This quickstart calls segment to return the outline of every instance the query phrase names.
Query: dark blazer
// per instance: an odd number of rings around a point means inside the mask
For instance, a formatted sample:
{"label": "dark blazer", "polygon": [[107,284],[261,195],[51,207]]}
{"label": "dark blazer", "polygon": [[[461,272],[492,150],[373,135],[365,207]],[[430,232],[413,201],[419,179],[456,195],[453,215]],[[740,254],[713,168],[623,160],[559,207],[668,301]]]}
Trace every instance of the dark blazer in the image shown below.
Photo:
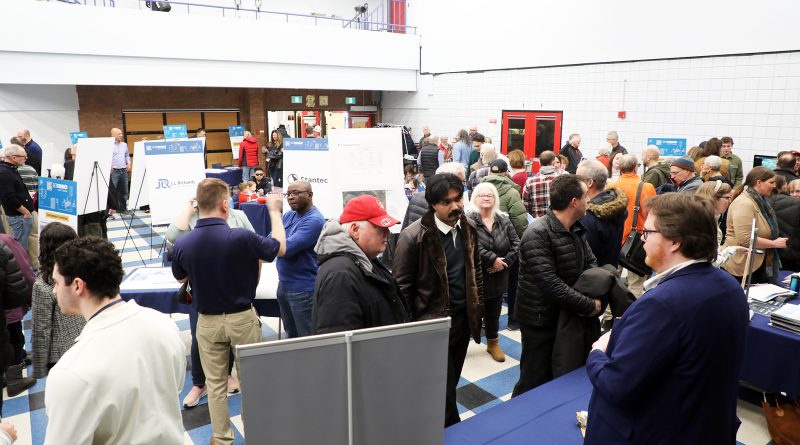
{"label": "dark blazer", "polygon": [[637,300],[614,325],[606,353],[594,349],[588,356],[586,370],[594,388],[588,408],[589,416],[585,445],[610,444],[734,444],[738,423],[736,415],[737,396],[748,316],[748,306],[742,289],[732,276],[706,262],[693,264],[675,272]]}
{"label": "dark blazer", "polygon": [[[412,319],[418,321],[451,316],[446,258],[439,231],[435,223],[432,209],[420,219],[402,231],[395,247],[392,273],[407,303]],[[476,231],[469,219],[462,215],[460,221],[460,234],[464,236],[466,280],[466,310],[470,334],[476,343],[480,343],[481,333],[482,305],[484,298],[483,279]]]}

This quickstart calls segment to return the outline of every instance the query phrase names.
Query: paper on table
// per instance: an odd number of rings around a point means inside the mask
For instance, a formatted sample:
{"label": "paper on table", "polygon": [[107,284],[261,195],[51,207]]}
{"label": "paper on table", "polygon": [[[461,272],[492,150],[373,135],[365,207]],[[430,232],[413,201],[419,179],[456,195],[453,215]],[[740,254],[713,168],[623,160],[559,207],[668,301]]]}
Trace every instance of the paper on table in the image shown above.
{"label": "paper on table", "polygon": [[749,298],[762,302],[768,301],[776,297],[781,295],[794,294],[794,292],[782,287],[772,284],[760,284],[756,285],[752,285],[749,290]]}
{"label": "paper on table", "polygon": [[790,320],[800,323],[800,305],[787,304],[782,307],[774,312],[773,311],[773,316]]}
{"label": "paper on table", "polygon": [[135,270],[123,281],[120,287],[121,290],[144,290],[167,289],[179,289],[181,285],[174,277],[172,273],[171,268],[167,267],[150,268],[146,267],[142,267]]}

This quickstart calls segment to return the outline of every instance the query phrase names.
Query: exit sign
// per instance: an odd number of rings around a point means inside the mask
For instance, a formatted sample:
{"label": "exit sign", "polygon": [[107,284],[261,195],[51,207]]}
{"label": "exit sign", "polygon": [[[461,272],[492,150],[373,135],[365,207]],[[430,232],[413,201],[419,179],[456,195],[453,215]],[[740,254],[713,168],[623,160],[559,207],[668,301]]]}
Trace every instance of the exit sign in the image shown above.
{"label": "exit sign", "polygon": [[349,104],[351,105],[356,104],[356,98],[354,97],[345,97],[345,104]]}
{"label": "exit sign", "polygon": [[303,97],[301,96],[291,96],[291,103],[294,104],[302,104],[303,102]]}

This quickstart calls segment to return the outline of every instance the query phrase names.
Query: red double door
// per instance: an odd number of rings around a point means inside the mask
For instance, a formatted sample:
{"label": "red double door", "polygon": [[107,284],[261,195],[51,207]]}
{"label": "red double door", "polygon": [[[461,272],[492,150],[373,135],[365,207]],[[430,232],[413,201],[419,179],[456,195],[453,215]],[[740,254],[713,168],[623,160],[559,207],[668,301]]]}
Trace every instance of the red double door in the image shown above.
{"label": "red double door", "polygon": [[559,153],[560,148],[563,112],[559,111],[503,111],[503,122],[501,144],[502,152],[506,154],[511,151],[517,149],[523,150],[528,159],[537,158],[542,151],[549,150]]}

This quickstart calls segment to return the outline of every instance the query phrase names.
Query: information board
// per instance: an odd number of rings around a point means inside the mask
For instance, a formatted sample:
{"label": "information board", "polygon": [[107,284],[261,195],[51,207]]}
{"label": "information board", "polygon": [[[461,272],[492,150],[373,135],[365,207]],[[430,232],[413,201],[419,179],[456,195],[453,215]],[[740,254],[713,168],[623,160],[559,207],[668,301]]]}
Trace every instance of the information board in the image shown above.
{"label": "information board", "polygon": [[152,225],[168,224],[184,206],[183,204],[195,195],[198,183],[205,178],[203,140],[198,138],[189,140],[177,141],[144,142],[146,176],[145,180],[148,190],[151,211]]}
{"label": "information board", "polygon": [[44,177],[38,177],[38,226],[40,234],[45,226],[53,222],[58,222],[70,226],[77,232],[78,197],[78,187],[77,182]]}
{"label": "information board", "polygon": [[654,145],[659,148],[662,156],[670,157],[683,156],[686,154],[686,138],[647,138],[647,145]]}
{"label": "information board", "polygon": [[163,127],[164,139],[171,139],[188,138],[188,133],[186,124],[178,124],[176,125],[164,125]]}

